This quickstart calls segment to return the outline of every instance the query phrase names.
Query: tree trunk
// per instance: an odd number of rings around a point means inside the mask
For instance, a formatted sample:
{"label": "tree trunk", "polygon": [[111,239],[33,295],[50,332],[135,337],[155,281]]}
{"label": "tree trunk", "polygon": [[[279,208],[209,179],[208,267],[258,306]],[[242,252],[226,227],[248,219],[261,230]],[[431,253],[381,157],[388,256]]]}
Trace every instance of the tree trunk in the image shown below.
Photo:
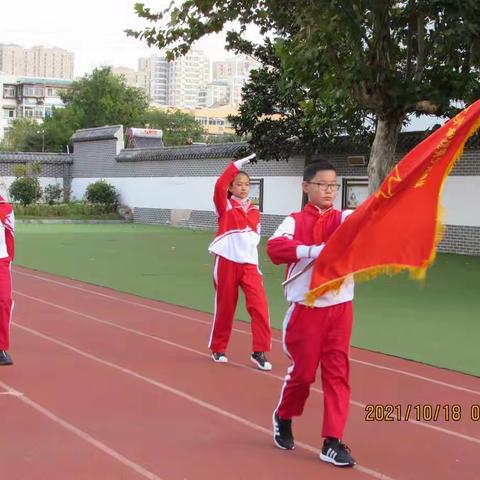
{"label": "tree trunk", "polygon": [[384,178],[388,175],[395,165],[395,152],[397,144],[398,136],[402,126],[403,116],[398,118],[378,119],[374,140],[372,145],[368,167],[369,185],[369,193],[376,191]]}

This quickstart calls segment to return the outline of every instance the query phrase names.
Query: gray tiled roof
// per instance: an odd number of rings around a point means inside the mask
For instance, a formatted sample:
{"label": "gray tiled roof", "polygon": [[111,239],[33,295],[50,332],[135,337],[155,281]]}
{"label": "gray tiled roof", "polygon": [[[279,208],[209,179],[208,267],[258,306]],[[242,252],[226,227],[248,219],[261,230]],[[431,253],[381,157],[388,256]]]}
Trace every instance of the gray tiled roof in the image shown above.
{"label": "gray tiled roof", "polygon": [[95,141],[100,140],[116,139],[120,138],[123,134],[123,125],[115,125],[113,126],[108,126],[78,130],[72,135],[71,140],[75,142]]}
{"label": "gray tiled roof", "polygon": [[233,143],[201,145],[193,145],[170,147],[148,148],[133,148],[122,150],[117,157],[117,161],[142,161],[165,160],[181,160],[201,158],[232,158],[241,150],[249,145],[245,142],[231,142]]}
{"label": "gray tiled roof", "polygon": [[[132,148],[121,151],[117,158],[118,161],[143,161],[166,160],[177,160],[209,158],[233,158],[241,150],[248,147],[248,142],[231,142],[233,143],[202,145],[194,145],[170,147],[148,148]],[[318,148],[317,153],[342,154],[361,153],[367,155],[370,149],[370,144],[366,142],[363,144],[353,144],[347,136],[339,137],[333,142],[325,143]],[[409,132],[401,133],[398,140],[397,149],[398,153],[408,152],[428,136],[430,132],[418,131],[420,132]],[[480,136],[476,135],[466,145],[466,149],[480,149]],[[300,145],[296,153],[300,154],[303,152]]]}
{"label": "gray tiled roof", "polygon": [[9,163],[28,163],[38,161],[44,163],[64,164],[73,162],[73,154],[57,153],[43,152],[0,152],[0,162]]}

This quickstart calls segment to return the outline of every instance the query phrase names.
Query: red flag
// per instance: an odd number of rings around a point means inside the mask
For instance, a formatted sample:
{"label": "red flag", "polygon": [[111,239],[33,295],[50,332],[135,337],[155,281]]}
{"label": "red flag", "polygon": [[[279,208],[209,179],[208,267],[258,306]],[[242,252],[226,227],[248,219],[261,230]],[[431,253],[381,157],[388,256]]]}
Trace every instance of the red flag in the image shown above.
{"label": "red flag", "polygon": [[428,267],[433,263],[442,234],[440,197],[445,180],[463,151],[465,143],[480,127],[480,101],[479,99],[415,147],[400,161],[382,183],[379,189],[357,208],[332,235],[315,263],[310,288],[305,300],[312,302],[328,291],[338,289],[344,278],[353,273],[356,279],[370,279],[381,273],[393,274],[405,270],[410,271],[411,278],[420,279],[424,278]]}

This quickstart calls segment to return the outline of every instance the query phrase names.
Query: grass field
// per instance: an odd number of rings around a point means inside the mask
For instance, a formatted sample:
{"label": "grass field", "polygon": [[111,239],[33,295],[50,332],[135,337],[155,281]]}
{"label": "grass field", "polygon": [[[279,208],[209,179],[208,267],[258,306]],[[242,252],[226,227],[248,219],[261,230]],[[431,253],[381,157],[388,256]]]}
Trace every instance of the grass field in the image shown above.
{"label": "grass field", "polygon": [[[17,253],[16,264],[171,303],[211,312],[213,307],[212,258],[206,251],[213,234],[208,232],[129,224],[119,225],[40,225],[24,224],[17,227]],[[355,325],[352,344],[356,346],[461,371],[480,376],[480,359],[478,343],[480,336],[480,257],[440,254],[423,287],[403,276],[384,278],[356,286]],[[263,243],[260,249],[261,265],[270,306],[272,325],[280,328],[286,306],[280,285],[284,269],[273,265],[267,260]],[[239,319],[248,320],[242,303],[236,315]]]}

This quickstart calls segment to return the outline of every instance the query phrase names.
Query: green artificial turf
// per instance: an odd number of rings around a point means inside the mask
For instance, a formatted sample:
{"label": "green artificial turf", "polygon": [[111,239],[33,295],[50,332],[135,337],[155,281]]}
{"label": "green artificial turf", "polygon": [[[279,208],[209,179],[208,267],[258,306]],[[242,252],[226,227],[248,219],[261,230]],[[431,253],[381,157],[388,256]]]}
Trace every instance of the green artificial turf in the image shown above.
{"label": "green artificial turf", "polygon": [[[213,234],[208,232],[133,224],[110,225],[46,224],[24,224],[17,227],[16,239],[17,243],[16,264],[171,303],[211,312],[213,307],[212,258],[206,251]],[[355,304],[355,324],[352,345],[473,374],[480,375],[480,356],[478,344],[480,337],[480,257],[441,254],[430,271],[423,286],[403,275],[392,278],[385,277],[357,286]],[[280,328],[286,306],[280,284],[283,278],[283,268],[272,265],[265,255],[264,242],[260,248],[261,263],[273,327]],[[248,317],[242,301],[236,317],[246,321]]]}

